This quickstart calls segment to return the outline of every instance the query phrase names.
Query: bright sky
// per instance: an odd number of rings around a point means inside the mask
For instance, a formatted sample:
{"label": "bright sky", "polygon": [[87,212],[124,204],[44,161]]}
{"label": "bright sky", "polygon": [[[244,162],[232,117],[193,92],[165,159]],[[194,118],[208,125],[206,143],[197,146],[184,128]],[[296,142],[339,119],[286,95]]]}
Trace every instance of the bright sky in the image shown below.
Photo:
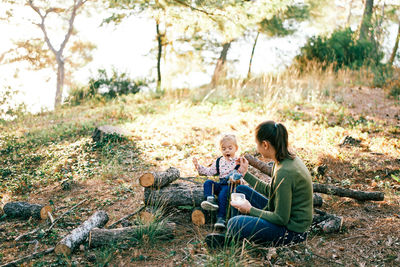
{"label": "bright sky", "polygon": [[[111,25],[99,26],[104,16],[94,14],[90,17],[78,16],[75,25],[79,32],[79,37],[83,40],[89,40],[97,45],[97,49],[92,52],[94,60],[85,67],[76,71],[74,75],[74,80],[82,84],[86,84],[89,78],[97,73],[97,70],[103,68],[109,70],[114,68],[121,72],[129,73],[132,78],[141,77],[155,77],[155,67],[156,63],[154,55],[149,55],[150,49],[155,46],[155,25],[153,21],[146,18],[130,17],[117,26]],[[52,109],[55,95],[56,80],[56,73],[52,71],[33,71],[27,70],[27,63],[0,66],[0,93],[7,85],[24,93],[20,97],[20,101],[25,101],[33,112],[39,111],[42,107]],[[263,73],[282,69],[292,61],[293,57],[299,52],[299,47],[305,43],[306,38],[317,33],[318,29],[302,24],[299,31],[289,38],[268,38],[264,36],[260,36],[255,52],[252,69],[253,73]],[[0,46],[0,55],[12,47],[12,41],[28,37],[35,34],[42,34],[38,28],[26,22],[28,18],[38,18],[28,6],[17,13],[25,23],[18,27],[13,26],[6,22],[0,20],[0,36],[3,36]],[[242,40],[233,43],[227,58],[235,61],[235,74],[243,76],[247,74],[249,60],[253,42],[255,36]],[[175,87],[194,87],[210,81],[214,65],[207,68],[207,73],[192,73],[188,75],[177,75],[171,84]],[[63,38],[64,32],[59,32],[58,36],[52,35],[60,40]],[[389,35],[394,37],[397,29],[395,24],[390,30],[395,33]],[[0,3],[0,13],[3,8],[5,4]]]}

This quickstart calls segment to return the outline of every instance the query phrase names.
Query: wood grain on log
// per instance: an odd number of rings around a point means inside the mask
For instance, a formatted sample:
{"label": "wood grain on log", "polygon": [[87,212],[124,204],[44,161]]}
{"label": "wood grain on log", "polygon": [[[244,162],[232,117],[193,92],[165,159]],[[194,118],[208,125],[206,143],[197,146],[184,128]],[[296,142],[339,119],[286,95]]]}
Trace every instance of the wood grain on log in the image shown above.
{"label": "wood grain on log", "polygon": [[90,217],[78,227],[73,230],[66,236],[60,241],[59,241],[55,247],[55,253],[58,255],[70,255],[73,250],[89,236],[90,231],[94,228],[100,228],[104,226],[108,221],[108,214],[104,211],[97,211]]}
{"label": "wood grain on log", "polygon": [[180,177],[180,173],[178,169],[173,167],[171,167],[165,171],[157,172],[152,172],[143,174],[139,179],[139,183],[144,187],[151,187],[159,189],[171,183],[176,180]]}
{"label": "wood grain on log", "polygon": [[48,217],[48,212],[52,213],[52,209],[50,206],[46,206],[38,204],[32,204],[25,202],[10,202],[6,204],[5,204],[3,208],[5,214],[7,214],[7,217],[14,218],[28,219],[28,218],[32,217],[36,219],[47,219]]}
{"label": "wood grain on log", "polygon": [[[313,183],[313,191],[317,193],[321,193],[340,196],[343,197],[347,197],[363,201],[367,200],[371,200],[380,201],[384,199],[384,192],[378,192],[362,191],[342,188],[331,185]],[[249,162],[249,164],[258,169],[264,173],[268,175],[268,164],[257,159],[249,155],[246,155],[246,158]],[[247,158],[251,158],[251,161]]]}
{"label": "wood grain on log", "polygon": [[140,239],[140,235],[146,232],[146,228],[148,231],[152,231],[161,239],[173,239],[176,227],[175,223],[161,223],[159,224],[154,224],[155,229],[149,229],[153,226],[148,226],[144,225],[121,228],[109,229],[103,229],[95,228],[90,231],[89,240],[89,247],[96,247],[104,245],[110,245],[114,244],[118,242],[127,241],[134,241]]}

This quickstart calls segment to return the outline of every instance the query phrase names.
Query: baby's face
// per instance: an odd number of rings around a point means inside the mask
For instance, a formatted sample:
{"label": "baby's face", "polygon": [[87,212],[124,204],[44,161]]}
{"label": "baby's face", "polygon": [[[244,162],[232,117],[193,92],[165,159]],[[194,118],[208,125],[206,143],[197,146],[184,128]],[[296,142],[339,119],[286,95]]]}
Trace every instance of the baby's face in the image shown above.
{"label": "baby's face", "polygon": [[232,141],[228,140],[221,143],[221,151],[223,156],[228,160],[234,157],[236,152],[238,149],[237,145]]}

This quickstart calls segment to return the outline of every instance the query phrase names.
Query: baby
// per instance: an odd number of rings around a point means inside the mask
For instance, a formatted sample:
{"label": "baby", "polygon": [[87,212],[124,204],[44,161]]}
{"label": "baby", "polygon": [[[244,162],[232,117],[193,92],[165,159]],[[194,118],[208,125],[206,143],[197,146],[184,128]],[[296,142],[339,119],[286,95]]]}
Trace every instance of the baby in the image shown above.
{"label": "baby", "polygon": [[[217,219],[215,224],[215,228],[225,229],[225,221],[227,210],[228,196],[233,191],[234,187],[241,180],[242,175],[236,171],[240,167],[236,163],[237,158],[235,157],[238,147],[235,135],[227,134],[222,136],[219,143],[222,154],[210,167],[205,167],[199,164],[196,158],[193,158],[193,162],[199,174],[208,176],[219,175],[219,183],[212,180],[208,180],[203,184],[205,201],[201,202],[201,207],[205,210],[209,210],[213,211],[218,210],[217,215]],[[215,199],[216,195],[218,198],[218,203]]]}

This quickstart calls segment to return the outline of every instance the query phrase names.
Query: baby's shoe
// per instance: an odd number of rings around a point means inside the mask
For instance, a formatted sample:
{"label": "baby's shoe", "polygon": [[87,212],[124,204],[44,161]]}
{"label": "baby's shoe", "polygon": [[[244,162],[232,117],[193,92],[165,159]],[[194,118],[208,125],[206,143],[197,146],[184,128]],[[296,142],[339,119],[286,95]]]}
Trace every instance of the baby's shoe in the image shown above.
{"label": "baby's shoe", "polygon": [[226,225],[225,227],[225,220],[221,217],[217,217],[217,220],[215,224],[214,225],[215,228],[218,229],[222,230],[225,229]]}
{"label": "baby's shoe", "polygon": [[215,211],[218,210],[219,207],[217,203],[216,202],[215,197],[211,196],[208,196],[206,200],[201,203],[201,208],[205,210],[211,211]]}

